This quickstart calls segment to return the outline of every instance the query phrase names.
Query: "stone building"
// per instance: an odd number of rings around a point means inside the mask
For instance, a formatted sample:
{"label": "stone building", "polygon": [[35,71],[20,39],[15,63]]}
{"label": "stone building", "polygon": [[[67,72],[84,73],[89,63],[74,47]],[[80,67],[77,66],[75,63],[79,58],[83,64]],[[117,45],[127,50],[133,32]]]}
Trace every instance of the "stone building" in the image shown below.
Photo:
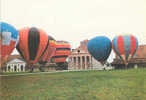
{"label": "stone building", "polygon": [[19,55],[10,55],[7,60],[7,61],[4,65],[3,67],[2,65],[2,71],[5,72],[22,72],[26,71],[26,63],[23,58]]}
{"label": "stone building", "polygon": [[10,61],[6,63],[5,70],[3,71],[8,72],[25,72],[26,67],[25,69],[26,65],[26,64],[23,60],[15,58],[16,59],[13,59]]}
{"label": "stone building", "polygon": [[[146,67],[146,45],[139,45],[139,46],[135,55],[134,56],[129,62],[128,66],[129,68],[134,67]],[[116,57],[113,61],[112,64],[114,66],[116,66],[114,67],[118,69],[119,68],[123,68],[124,66],[124,64],[122,60],[117,56]]]}
{"label": "stone building", "polygon": [[71,70],[77,70],[92,69],[101,69],[104,67],[90,55],[87,49],[87,46],[88,40],[85,40],[80,42],[80,46],[78,48],[74,49],[72,49],[71,54],[70,56],[69,54],[68,61],[68,69]]}

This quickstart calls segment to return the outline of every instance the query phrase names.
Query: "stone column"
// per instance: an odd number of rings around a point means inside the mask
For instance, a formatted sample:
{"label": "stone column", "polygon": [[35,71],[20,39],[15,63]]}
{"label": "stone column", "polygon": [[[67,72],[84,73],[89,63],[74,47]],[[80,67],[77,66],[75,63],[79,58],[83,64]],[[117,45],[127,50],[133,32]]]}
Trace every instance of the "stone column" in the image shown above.
{"label": "stone column", "polygon": [[20,73],[22,70],[21,69],[21,65],[23,64],[19,64],[19,69]]}
{"label": "stone column", "polygon": [[9,64],[7,64],[6,68],[6,72],[8,72],[8,70]]}
{"label": "stone column", "polygon": [[23,65],[23,72],[25,72],[25,67],[26,67],[24,63]]}
{"label": "stone column", "polygon": [[8,72],[8,68],[9,64],[7,64],[6,68],[6,72]]}
{"label": "stone column", "polygon": [[16,64],[16,72],[20,71],[19,70],[19,66],[20,65]]}
{"label": "stone column", "polygon": [[19,64],[17,64],[16,67],[16,71],[19,72]]}
{"label": "stone column", "polygon": [[92,69],[92,59],[90,55],[89,58],[90,69]]}
{"label": "stone column", "polygon": [[78,63],[78,56],[76,56],[76,69],[79,69],[78,66],[79,68]]}
{"label": "stone column", "polygon": [[82,56],[82,69],[85,70],[85,56]]}
{"label": "stone column", "polygon": [[80,56],[80,69],[82,70],[83,69],[82,60],[82,56]]}
{"label": "stone column", "polygon": [[68,71],[70,69],[70,65],[71,57],[67,58],[69,59],[68,62]]}
{"label": "stone column", "polygon": [[69,59],[68,68],[69,70],[73,69],[73,57],[70,56]]}
{"label": "stone column", "polygon": [[15,64],[13,64],[13,69],[12,67],[14,73],[15,71]]}
{"label": "stone column", "polygon": [[23,69],[21,69],[22,64],[19,64],[19,71],[21,71],[22,73]]}
{"label": "stone column", "polygon": [[87,58],[88,57],[84,56],[85,62],[85,69],[87,69]]}
{"label": "stone column", "polygon": [[13,64],[10,64],[10,72],[13,72],[13,66],[14,68]]}

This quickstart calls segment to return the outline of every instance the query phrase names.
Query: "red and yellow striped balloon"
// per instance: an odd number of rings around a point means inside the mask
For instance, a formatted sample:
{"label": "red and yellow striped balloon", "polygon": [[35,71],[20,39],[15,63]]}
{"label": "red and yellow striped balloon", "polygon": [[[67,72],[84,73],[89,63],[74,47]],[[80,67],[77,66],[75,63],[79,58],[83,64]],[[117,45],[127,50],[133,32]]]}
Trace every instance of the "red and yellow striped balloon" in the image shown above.
{"label": "red and yellow striped balloon", "polygon": [[66,58],[70,55],[70,51],[71,47],[69,43],[66,41],[56,41],[56,51],[54,57],[53,55],[53,60],[55,63],[59,63],[66,62]]}

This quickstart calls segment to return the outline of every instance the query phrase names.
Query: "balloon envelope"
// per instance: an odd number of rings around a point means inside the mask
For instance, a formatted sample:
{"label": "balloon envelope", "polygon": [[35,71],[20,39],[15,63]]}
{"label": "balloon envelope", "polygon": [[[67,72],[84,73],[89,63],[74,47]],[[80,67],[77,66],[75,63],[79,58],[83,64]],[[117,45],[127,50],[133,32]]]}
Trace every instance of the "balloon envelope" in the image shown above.
{"label": "balloon envelope", "polygon": [[3,22],[0,22],[0,65],[2,65],[6,62],[9,55],[11,54],[15,47],[19,39],[19,34],[16,28],[15,28],[11,25],[7,23]]}
{"label": "balloon envelope", "polygon": [[108,37],[102,36],[98,36],[88,41],[88,49],[89,53],[98,61],[101,62],[101,63],[106,61],[109,56],[110,55],[112,46],[111,43],[110,39],[106,38]]}
{"label": "balloon envelope", "polygon": [[53,57],[53,62],[57,63],[66,62],[66,58],[69,56],[71,51],[70,52],[71,48],[70,44],[66,41],[56,41],[56,51],[54,56]]}
{"label": "balloon envelope", "polygon": [[48,36],[48,41],[47,45],[49,46],[46,46],[45,51],[44,53],[43,51],[44,55],[43,53],[39,60],[40,65],[41,64],[45,64],[50,61],[50,60],[53,56],[55,53],[56,49],[55,45],[56,47],[56,43],[55,39],[50,36]]}
{"label": "balloon envelope", "polygon": [[[47,51],[51,43],[52,44],[51,40],[50,42],[50,38],[43,30],[33,27],[31,28],[26,28],[19,30],[19,34],[20,36],[19,40],[20,40],[17,46],[17,49],[21,55],[26,61],[27,63],[31,65],[38,62],[39,60],[43,60],[42,61],[47,59],[46,55],[46,51]],[[47,55],[49,53],[48,51]]]}
{"label": "balloon envelope", "polygon": [[118,56],[123,60],[125,64],[128,64],[128,62],[133,56],[135,54],[138,47],[138,41],[136,37],[132,35],[120,35],[118,36],[117,36],[113,39],[112,44],[113,49],[117,56]]}

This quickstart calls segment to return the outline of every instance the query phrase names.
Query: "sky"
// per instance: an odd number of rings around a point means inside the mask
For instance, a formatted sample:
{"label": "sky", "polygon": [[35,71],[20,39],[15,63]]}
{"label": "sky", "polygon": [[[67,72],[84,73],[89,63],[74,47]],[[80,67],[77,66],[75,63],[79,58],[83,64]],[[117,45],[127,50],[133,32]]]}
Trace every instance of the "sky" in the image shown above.
{"label": "sky", "polygon": [[[76,48],[80,45],[80,41],[87,39],[89,40],[96,36],[104,35],[105,36],[109,37],[111,40],[116,36],[120,34],[127,33],[131,33],[137,37],[139,41],[139,44],[146,44],[146,0],[0,0],[1,7],[0,10],[0,20],[8,23],[13,25],[18,29],[20,29],[26,27],[37,27],[42,29],[48,34],[55,38],[57,40],[65,40],[70,42],[72,47],[72,48]],[[109,59],[112,59],[114,55],[112,52],[111,55]],[[15,49],[13,53],[17,53]]]}

